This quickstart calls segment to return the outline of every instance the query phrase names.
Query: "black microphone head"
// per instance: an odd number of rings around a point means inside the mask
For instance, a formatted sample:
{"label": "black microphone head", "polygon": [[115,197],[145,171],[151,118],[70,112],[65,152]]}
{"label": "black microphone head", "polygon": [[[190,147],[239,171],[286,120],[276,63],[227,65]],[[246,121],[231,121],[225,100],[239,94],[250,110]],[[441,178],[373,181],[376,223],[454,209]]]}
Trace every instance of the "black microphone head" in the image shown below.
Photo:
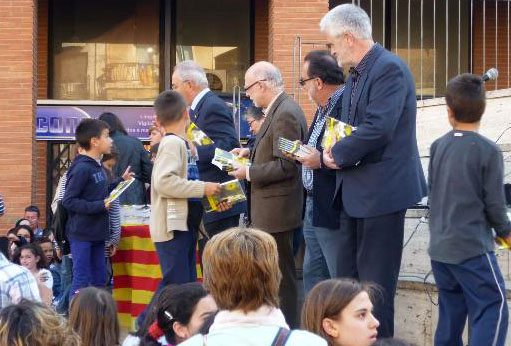
{"label": "black microphone head", "polygon": [[491,68],[481,77],[484,82],[485,80],[485,82],[489,80],[496,80],[499,74],[498,70],[495,68]]}

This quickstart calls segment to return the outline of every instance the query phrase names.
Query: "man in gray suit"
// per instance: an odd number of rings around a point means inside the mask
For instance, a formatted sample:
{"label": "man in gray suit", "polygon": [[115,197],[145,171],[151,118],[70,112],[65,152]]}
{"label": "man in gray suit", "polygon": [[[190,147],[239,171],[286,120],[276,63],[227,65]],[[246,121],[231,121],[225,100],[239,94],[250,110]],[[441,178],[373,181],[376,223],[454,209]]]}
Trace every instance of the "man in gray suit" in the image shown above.
{"label": "man in gray suit", "polygon": [[276,241],[279,254],[279,264],[282,275],[280,290],[281,307],[287,322],[292,327],[297,327],[297,291],[295,279],[295,267],[292,243],[294,231],[302,225],[303,189],[301,179],[301,171],[299,166],[295,161],[284,156],[278,147],[279,136],[291,140],[304,140],[307,127],[303,111],[284,91],[280,70],[269,62],[258,62],[250,67],[245,74],[245,91],[256,106],[264,108],[265,118],[252,149],[233,149],[238,155],[251,158],[252,166],[240,168],[232,173],[239,179],[246,179],[250,182],[251,200],[251,214],[252,226],[272,234]]}

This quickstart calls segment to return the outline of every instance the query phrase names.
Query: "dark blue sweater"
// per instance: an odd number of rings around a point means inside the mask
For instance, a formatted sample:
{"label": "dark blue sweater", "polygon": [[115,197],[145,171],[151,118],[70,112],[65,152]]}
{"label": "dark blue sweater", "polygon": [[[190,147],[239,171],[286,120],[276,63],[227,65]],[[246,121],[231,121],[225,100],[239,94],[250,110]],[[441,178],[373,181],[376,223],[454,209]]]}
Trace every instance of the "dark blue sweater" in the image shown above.
{"label": "dark blue sweater", "polygon": [[67,235],[70,240],[87,241],[104,241],[107,237],[109,226],[108,213],[105,207],[104,199],[108,196],[109,187],[106,174],[102,165],[90,157],[83,155],[78,155],[73,162],[67,173],[67,180],[64,197],[62,203],[68,212],[68,218],[66,226]]}

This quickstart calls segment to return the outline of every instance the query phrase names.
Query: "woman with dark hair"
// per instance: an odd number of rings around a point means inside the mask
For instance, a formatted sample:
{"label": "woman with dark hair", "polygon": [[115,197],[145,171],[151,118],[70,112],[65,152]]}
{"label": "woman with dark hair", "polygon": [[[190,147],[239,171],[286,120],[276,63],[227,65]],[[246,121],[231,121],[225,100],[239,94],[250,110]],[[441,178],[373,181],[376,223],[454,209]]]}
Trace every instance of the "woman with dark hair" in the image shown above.
{"label": "woman with dark hair", "polygon": [[26,239],[27,243],[33,243],[34,239],[34,233],[31,227],[27,225],[22,224],[16,227],[15,228],[15,233],[18,238],[22,237]]}
{"label": "woman with dark hair", "polygon": [[370,346],[376,342],[378,322],[372,313],[373,305],[371,301],[371,296],[375,289],[369,285],[365,285],[350,279],[331,279],[320,282],[312,289],[306,299],[302,311],[302,328],[321,336],[327,340],[329,346]]}
{"label": "woman with dark hair", "polygon": [[141,205],[147,203],[146,191],[144,183],[151,183],[152,165],[149,154],[143,146],[141,141],[135,137],[129,136],[124,126],[119,118],[113,113],[106,112],[100,115],[98,119],[107,123],[110,128],[110,135],[119,154],[117,163],[114,168],[114,176],[122,177],[129,166],[130,171],[134,173],[136,179],[132,184],[119,198],[120,204]]}
{"label": "woman with dark hair", "polygon": [[176,345],[198,333],[203,325],[206,319],[217,312],[217,306],[213,299],[200,283],[193,282],[180,285],[170,285],[165,287],[158,296],[150,310],[145,321],[145,325],[142,331],[140,346]]}

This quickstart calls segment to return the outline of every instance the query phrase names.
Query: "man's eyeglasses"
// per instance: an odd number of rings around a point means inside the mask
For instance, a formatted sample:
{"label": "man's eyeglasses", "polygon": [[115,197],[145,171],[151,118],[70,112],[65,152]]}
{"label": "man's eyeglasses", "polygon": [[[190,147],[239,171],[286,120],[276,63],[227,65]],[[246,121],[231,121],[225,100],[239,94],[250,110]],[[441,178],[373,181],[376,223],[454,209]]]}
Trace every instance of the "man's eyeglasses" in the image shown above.
{"label": "man's eyeglasses", "polygon": [[[170,90],[176,90],[179,86],[180,85],[173,84],[170,86]],[[180,84],[182,85],[187,82],[190,82],[190,80],[183,80]]]}
{"label": "man's eyeglasses", "polygon": [[298,80],[300,86],[303,87],[304,87],[307,81],[312,80],[318,78],[316,77],[310,77],[312,78],[308,78],[306,79],[300,78],[299,81]]}
{"label": "man's eyeglasses", "polygon": [[260,80],[259,80],[253,83],[249,86],[248,87],[244,87],[245,92],[247,92],[247,91],[258,83],[264,81],[266,81],[266,79],[262,79]]}

